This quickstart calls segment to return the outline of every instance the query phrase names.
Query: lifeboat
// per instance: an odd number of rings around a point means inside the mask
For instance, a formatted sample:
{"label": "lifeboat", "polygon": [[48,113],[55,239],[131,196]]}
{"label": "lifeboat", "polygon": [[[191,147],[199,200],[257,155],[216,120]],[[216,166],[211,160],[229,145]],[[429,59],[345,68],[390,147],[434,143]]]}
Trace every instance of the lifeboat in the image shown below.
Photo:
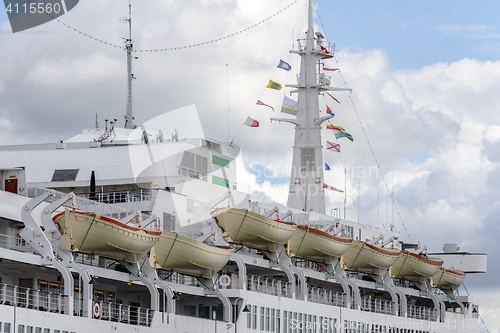
{"label": "lifeboat", "polygon": [[216,220],[219,227],[223,229],[225,239],[230,243],[243,245],[251,248],[273,252],[278,251],[292,236],[297,228],[297,224],[277,221],[245,209],[226,207],[228,208],[217,209],[211,213]]}
{"label": "lifeboat", "polygon": [[183,274],[197,277],[210,278],[214,277],[217,273],[229,260],[234,251],[231,247],[223,246],[214,246],[203,243],[188,237],[183,236],[176,233],[162,232],[160,236],[160,240],[154,246],[151,252],[150,258],[153,262],[152,266],[158,268],[178,272]]}
{"label": "lifeboat", "polygon": [[352,238],[334,236],[309,226],[298,225],[296,230],[288,242],[287,249],[289,255],[317,262],[324,262],[329,264],[335,261],[346,252],[353,240]]}
{"label": "lifeboat", "polygon": [[429,278],[436,274],[439,269],[443,263],[443,261],[439,259],[431,259],[427,257],[414,253],[406,251],[401,251],[399,257],[396,261],[391,268],[391,276],[398,278],[415,278],[422,277]]}
{"label": "lifeboat", "polygon": [[153,246],[160,238],[161,230],[136,227],[126,224],[109,217],[79,210],[66,208],[64,212],[56,214],[53,218],[54,223],[58,226],[62,234],[61,247],[66,250],[100,256],[126,262],[135,263],[143,256],[148,253]]}
{"label": "lifeboat", "polygon": [[382,269],[388,269],[394,264],[399,257],[401,251],[397,249],[383,248],[364,242],[353,240],[348,249],[341,258],[341,263],[344,269],[364,272],[376,274]]}
{"label": "lifeboat", "polygon": [[466,275],[463,271],[441,268],[440,267],[436,274],[431,277],[431,285],[438,288],[448,290],[453,290],[459,287],[462,283]]}

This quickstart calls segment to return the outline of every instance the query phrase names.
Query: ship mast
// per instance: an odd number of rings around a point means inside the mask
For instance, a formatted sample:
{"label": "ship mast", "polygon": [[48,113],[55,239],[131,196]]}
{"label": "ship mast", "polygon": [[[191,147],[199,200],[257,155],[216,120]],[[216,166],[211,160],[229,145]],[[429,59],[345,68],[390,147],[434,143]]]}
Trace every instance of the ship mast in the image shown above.
{"label": "ship mast", "polygon": [[128,22],[129,28],[129,35],[125,42],[125,46],[127,54],[127,74],[128,76],[127,81],[128,87],[127,100],[125,122],[125,128],[132,129],[133,127],[133,121],[134,119],[132,113],[132,81],[134,77],[132,73],[132,59],[133,45],[131,33],[131,20],[132,22],[131,13],[131,5],[129,0],[129,17],[124,21]]}
{"label": "ship mast", "polygon": [[273,118],[273,120],[289,122],[295,125],[295,131],[292,166],[287,206],[308,212],[312,211],[324,214],[325,208],[323,166],[321,134],[322,123],[332,117],[331,114],[320,118],[318,95],[326,91],[341,90],[351,90],[347,89],[330,87],[330,78],[320,72],[320,64],[321,60],[333,57],[333,46],[326,42],[321,32],[314,32],[314,7],[313,0],[309,0],[307,36],[304,40],[299,40],[298,49],[289,51],[301,56],[301,64],[300,73],[297,79],[297,84],[288,84],[287,87],[297,88],[290,93],[298,93],[298,107],[296,119]]}

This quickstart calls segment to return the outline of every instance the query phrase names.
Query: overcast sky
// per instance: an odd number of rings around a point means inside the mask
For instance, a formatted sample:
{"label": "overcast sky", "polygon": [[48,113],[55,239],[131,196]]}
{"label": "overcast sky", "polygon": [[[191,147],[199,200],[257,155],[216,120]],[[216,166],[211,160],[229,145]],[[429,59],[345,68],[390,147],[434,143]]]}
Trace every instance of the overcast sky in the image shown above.
{"label": "overcast sky", "polygon": [[[500,31],[494,13],[500,12],[500,3],[493,1],[419,1],[322,1],[318,2],[318,27],[336,47],[335,58],[326,62],[325,66],[341,69],[331,74],[332,85],[353,88],[353,93],[335,93],[340,105],[327,96],[320,97],[322,111],[328,104],[336,114],[331,123],[344,127],[354,138],[354,142],[339,138],[342,154],[324,153],[325,161],[333,168],[324,175],[330,185],[347,190],[347,218],[367,224],[385,226],[393,223],[401,232],[402,238],[419,240],[437,253],[444,243],[458,243],[463,251],[488,253],[488,274],[469,275],[464,282],[468,290],[479,299],[480,313],[490,325],[490,333],[498,327],[500,309],[494,300],[499,298],[500,257],[494,254],[499,236],[500,194],[500,61]],[[294,83],[299,58],[288,52],[303,35],[305,21],[304,0],[299,0],[283,11],[294,0],[254,1],[215,0],[183,1],[133,1],[133,37],[135,50],[179,49],[159,52],[137,52],[134,62],[134,113],[137,125],[174,108],[196,104],[206,136],[220,141],[233,140],[241,146],[243,164],[239,180],[241,188],[252,192],[254,199],[285,203],[293,139],[293,127],[289,124],[270,123],[269,117],[278,117],[285,89],[277,91],[264,88],[270,79],[282,83]],[[124,51],[78,33],[72,28],[121,48],[128,26],[118,19],[127,15],[127,1],[98,1],[86,0],[60,19],[72,29],[56,21],[13,35],[4,10],[0,11],[0,144],[15,144],[64,140],[95,124],[96,113],[101,126],[105,119],[118,119],[118,125],[123,126],[126,101],[126,60]],[[328,192],[327,213],[336,208],[343,210],[343,194]],[[248,116],[260,121],[260,128],[241,127]],[[275,68],[281,58],[290,63],[293,69],[288,72]],[[255,105],[257,99],[271,105],[275,110]],[[164,131],[167,138],[175,131],[173,125]],[[333,134],[325,132],[326,140],[335,141]],[[393,193],[395,207],[388,198],[388,192]],[[347,180],[343,175],[344,164],[348,171]],[[183,47],[216,40],[200,46]]]}

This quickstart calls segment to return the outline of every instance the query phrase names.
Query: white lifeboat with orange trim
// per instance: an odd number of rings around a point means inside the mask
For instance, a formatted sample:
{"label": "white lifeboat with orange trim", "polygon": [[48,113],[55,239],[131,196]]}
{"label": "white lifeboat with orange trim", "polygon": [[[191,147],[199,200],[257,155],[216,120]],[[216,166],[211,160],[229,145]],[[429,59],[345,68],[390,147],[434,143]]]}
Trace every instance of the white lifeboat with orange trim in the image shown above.
{"label": "white lifeboat with orange trim", "polygon": [[401,251],[398,249],[384,248],[365,242],[354,240],[350,245],[349,249],[345,252],[341,259],[341,263],[344,269],[349,270],[353,270],[376,274],[385,269],[389,269],[396,261],[399,257]]}
{"label": "white lifeboat with orange trim", "polygon": [[75,252],[80,252],[132,263],[136,263],[141,257],[148,253],[155,243],[159,241],[161,230],[137,227],[126,224],[112,218],[105,216],[73,209],[66,208],[64,211],[53,216],[53,221],[58,225],[62,235],[61,245],[63,249]]}
{"label": "white lifeboat with orange trim", "polygon": [[330,264],[335,261],[347,251],[353,240],[352,238],[342,237],[332,235],[310,226],[298,225],[296,230],[290,239],[287,244],[287,253],[296,257],[318,262],[323,262]]}
{"label": "white lifeboat with orange trim", "polygon": [[211,214],[216,220],[219,227],[223,229],[225,238],[227,242],[246,246],[250,248],[275,252],[279,250],[292,236],[297,228],[296,224],[272,219],[245,209],[228,207],[214,210]]}

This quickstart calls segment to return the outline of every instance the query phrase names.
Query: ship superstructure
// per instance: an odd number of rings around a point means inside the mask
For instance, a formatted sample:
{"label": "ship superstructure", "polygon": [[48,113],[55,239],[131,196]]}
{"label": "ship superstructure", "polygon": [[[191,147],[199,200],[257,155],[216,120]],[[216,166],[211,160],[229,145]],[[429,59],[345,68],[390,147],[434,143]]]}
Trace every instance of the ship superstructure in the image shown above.
{"label": "ship superstructure", "polygon": [[[325,214],[321,152],[321,124],[330,117],[319,117],[318,93],[330,90],[349,90],[330,87],[330,80],[320,69],[320,60],[333,56],[334,49],[314,27],[313,1],[309,0],[309,20],[306,38],[294,52],[301,57],[301,68],[297,84],[291,85],[298,94],[298,114],[292,122],[296,127],[288,206],[250,201],[250,195],[239,191],[236,179],[236,159],[240,148],[235,144],[204,138],[184,138],[169,120],[155,119],[140,126],[116,128],[115,121],[104,129],[88,129],[71,139],[51,145],[0,146],[0,323],[2,332],[85,332],[89,331],[164,332],[467,332],[479,331],[478,307],[466,296],[458,296],[456,292],[467,273],[486,271],[486,254],[460,253],[452,243],[445,247],[445,254],[428,254],[425,246],[418,241],[404,240],[395,228],[384,229]],[[192,105],[177,111],[186,119],[197,112]],[[127,121],[134,119],[127,106]],[[173,133],[169,140],[164,133]]]}

